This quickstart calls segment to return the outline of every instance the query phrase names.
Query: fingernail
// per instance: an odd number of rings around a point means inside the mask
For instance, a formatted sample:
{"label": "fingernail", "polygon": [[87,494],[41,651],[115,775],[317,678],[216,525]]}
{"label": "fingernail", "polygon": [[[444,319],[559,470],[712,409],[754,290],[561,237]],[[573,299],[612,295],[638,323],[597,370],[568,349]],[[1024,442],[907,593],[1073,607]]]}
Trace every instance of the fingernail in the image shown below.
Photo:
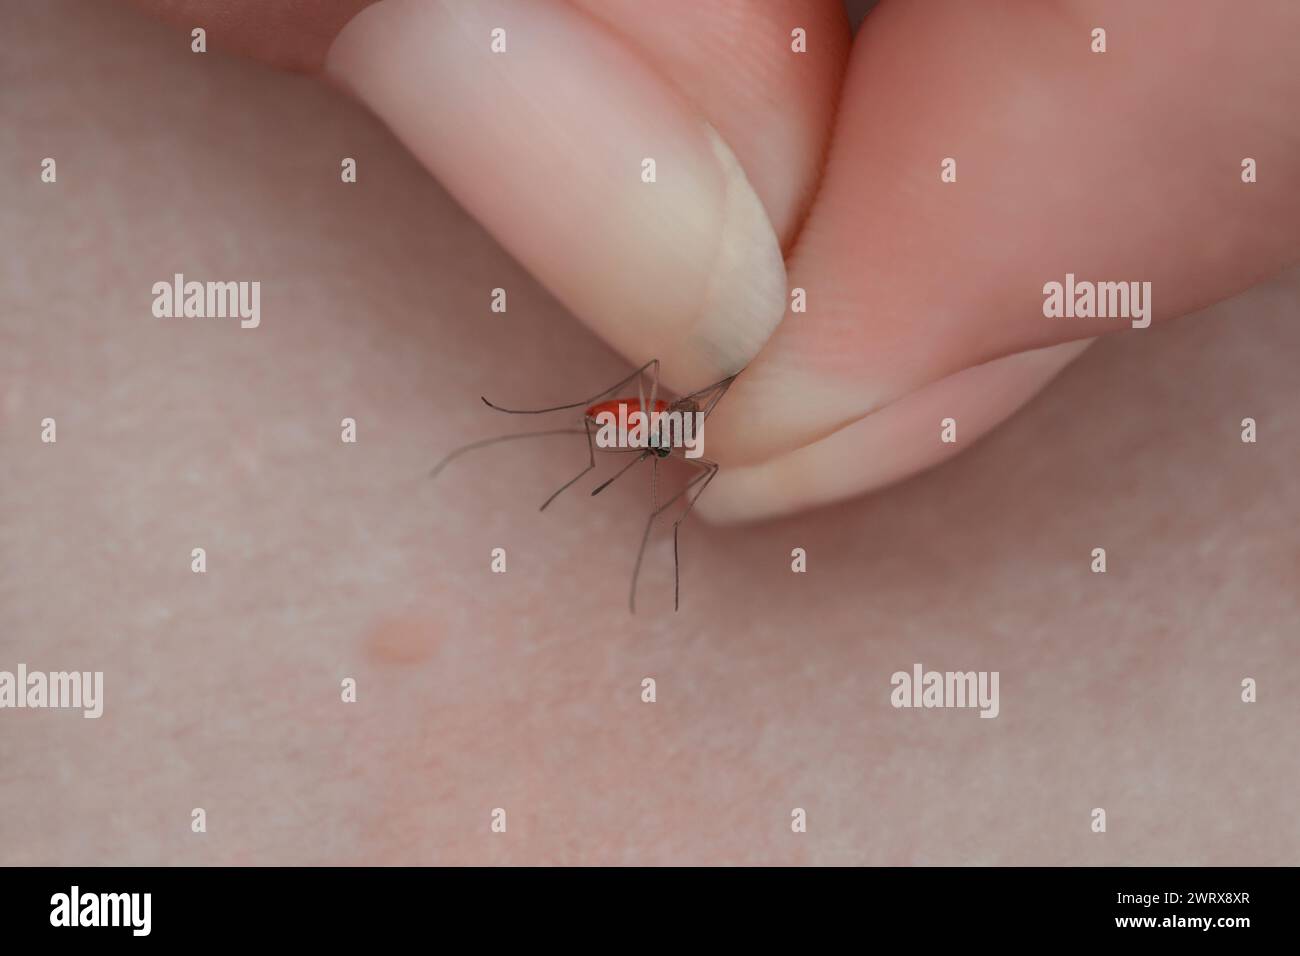
{"label": "fingernail", "polygon": [[695,389],[742,368],[762,346],[785,313],[785,275],[780,249],[766,212],[731,151],[712,127],[626,41],[566,4],[541,0],[383,0],[360,13],[341,32],[327,56],[326,71],[374,110],[471,213],[561,301],[636,364],[660,357],[668,382]]}

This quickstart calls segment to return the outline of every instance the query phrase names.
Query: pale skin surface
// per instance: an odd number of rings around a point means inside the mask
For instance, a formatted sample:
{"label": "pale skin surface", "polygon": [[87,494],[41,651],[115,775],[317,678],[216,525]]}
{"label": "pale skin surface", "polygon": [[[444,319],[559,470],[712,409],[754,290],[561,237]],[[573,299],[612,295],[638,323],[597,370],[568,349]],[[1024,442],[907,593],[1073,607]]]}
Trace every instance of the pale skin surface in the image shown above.
{"label": "pale skin surface", "polygon": [[[934,471],[871,497],[751,527],[685,527],[682,612],[672,614],[670,539],[660,535],[648,552],[640,617],[628,618],[624,593],[648,495],[644,473],[592,501],[583,482],[539,516],[535,506],[586,462],[580,437],[503,446],[458,463],[431,486],[423,475],[448,448],[517,426],[482,407],[478,394],[523,404],[575,400],[622,377],[628,368],[530,279],[367,112],[320,85],[213,55],[199,62],[163,28],[87,10],[81,18],[5,11],[2,140],[6,212],[0,345],[0,667],[104,670],[108,698],[100,721],[49,711],[0,711],[0,863],[1295,863],[1298,597],[1296,371],[1300,277],[1295,272],[1199,316],[1099,343],[989,440]],[[263,280],[262,327],[151,316],[149,287],[173,273]],[[1000,670],[1001,715],[892,709],[888,676],[919,661],[932,668]],[[360,183],[338,183],[338,157],[358,158]],[[58,157],[59,184],[39,183],[39,158]],[[509,314],[488,312],[488,289],[509,289]],[[488,572],[491,548],[508,549],[508,574]],[[360,423],[356,446],[338,441],[342,417]],[[58,444],[39,443],[43,417],[58,419]],[[208,549],[207,575],[190,573],[191,548]],[[1108,549],[1108,573],[1088,572],[1093,547]],[[790,573],[791,548],[808,550],[808,574]],[[342,678],[357,678],[359,703],[339,702]],[[1091,808],[1107,808],[1108,833],[1090,833]],[[808,833],[790,833],[791,808],[808,810]],[[1259,443],[1239,441],[1244,416],[1259,421]],[[507,808],[509,832],[489,832],[492,808]],[[1259,702],[1240,702],[1243,677],[1260,681]],[[208,833],[190,833],[192,808],[208,811]],[[640,702],[645,676],[657,679],[658,703]]]}

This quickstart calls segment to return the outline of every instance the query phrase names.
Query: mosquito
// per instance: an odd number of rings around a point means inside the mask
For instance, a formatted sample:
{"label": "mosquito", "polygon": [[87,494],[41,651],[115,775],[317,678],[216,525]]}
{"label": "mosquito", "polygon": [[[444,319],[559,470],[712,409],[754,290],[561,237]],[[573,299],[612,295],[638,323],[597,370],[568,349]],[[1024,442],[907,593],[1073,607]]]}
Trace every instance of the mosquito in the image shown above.
{"label": "mosquito", "polygon": [[[656,519],[684,498],[686,505],[673,524],[674,584],[674,611],[680,607],[679,528],[718,471],[719,464],[702,456],[690,457],[687,453],[688,436],[681,427],[672,428],[672,422],[685,422],[685,415],[704,422],[740,373],[735,374],[670,402],[658,397],[660,361],[653,359],[611,387],[581,401],[537,409],[504,408],[482,397],[482,401],[493,410],[512,415],[538,415],[583,408],[581,426],[507,434],[470,443],[449,453],[429,473],[435,478],[452,460],[467,452],[502,442],[526,438],[568,434],[586,435],[590,462],[577,474],[554,491],[538,508],[542,512],[560,495],[596,467],[596,452],[634,454],[634,458],[590,492],[594,497],[636,466],[648,460],[651,465],[651,507],[634,566],[629,593],[629,610],[635,614],[637,586],[647,544]],[[668,428],[653,429],[644,447],[606,447],[598,443],[593,428],[608,426],[612,418],[625,423],[634,412],[656,416],[656,421],[669,423]],[[663,502],[659,503],[659,461],[675,456],[697,469],[684,487]],[[617,394],[635,380],[638,395],[621,397]],[[646,375],[651,380],[648,399],[643,386]]]}

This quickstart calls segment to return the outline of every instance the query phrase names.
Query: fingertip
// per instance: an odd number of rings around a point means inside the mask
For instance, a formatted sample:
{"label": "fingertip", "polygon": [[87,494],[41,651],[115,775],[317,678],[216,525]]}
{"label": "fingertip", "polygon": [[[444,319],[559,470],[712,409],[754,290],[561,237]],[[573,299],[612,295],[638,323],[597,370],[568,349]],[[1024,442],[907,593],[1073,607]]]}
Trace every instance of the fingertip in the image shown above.
{"label": "fingertip", "polygon": [[806,445],[758,463],[721,469],[709,496],[701,496],[697,508],[709,523],[731,524],[791,514],[883,488],[937,464],[974,444],[1013,414],[1094,341],[1083,340],[1012,355],[951,375],[855,420]]}
{"label": "fingertip", "polygon": [[569,5],[522,0],[486,2],[387,0],[360,13],[340,34],[327,58],[327,72],[355,90],[478,220],[567,306],[633,362],[661,356],[668,385],[694,388],[744,366],[763,345],[784,314],[785,276],[780,247],[765,210],[728,145],[673,87],[618,37]]}

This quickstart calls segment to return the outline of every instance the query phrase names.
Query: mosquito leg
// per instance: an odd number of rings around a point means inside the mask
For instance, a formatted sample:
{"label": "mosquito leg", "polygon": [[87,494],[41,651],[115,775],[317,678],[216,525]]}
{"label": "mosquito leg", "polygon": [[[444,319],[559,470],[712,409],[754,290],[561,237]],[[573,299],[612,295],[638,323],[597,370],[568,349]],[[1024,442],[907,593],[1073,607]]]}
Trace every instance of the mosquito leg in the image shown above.
{"label": "mosquito leg", "polygon": [[641,453],[637,457],[622,468],[613,476],[595,488],[591,493],[593,497],[602,491],[630,469],[644,460],[652,454],[649,450]]}
{"label": "mosquito leg", "polygon": [[702,478],[702,483],[688,499],[687,506],[674,522],[675,526],[681,524],[689,514],[698,499],[719,470],[719,464],[705,459],[686,459],[706,470],[688,485],[684,492]]}
{"label": "mosquito leg", "polygon": [[719,388],[728,387],[738,377],[739,373],[736,373],[710,385],[682,396],[682,399],[696,398]]}
{"label": "mosquito leg", "polygon": [[679,552],[678,541],[679,537],[678,532],[679,525],[675,523],[673,529],[674,533],[673,538],[674,560],[674,611],[678,613],[680,605],[679,598],[680,594],[679,573]]}
{"label": "mosquito leg", "polygon": [[584,427],[589,449],[589,465],[558,489],[540,506],[539,511],[544,511],[550,503],[564,491],[571,486],[591,470],[595,468],[595,451],[593,437],[590,428],[590,420],[584,417]]}
{"label": "mosquito leg", "polygon": [[680,397],[679,402],[687,401],[716,391],[717,394],[712,395],[706,403],[703,411],[706,417],[713,408],[726,392],[740,373],[737,373],[704,388]]}
{"label": "mosquito leg", "polygon": [[635,615],[635,605],[636,589],[644,553],[653,524],[656,512],[652,512],[647,522],[640,545],[634,567],[629,597],[629,611]]}
{"label": "mosquito leg", "polygon": [[541,414],[560,410],[583,407],[593,404],[599,399],[617,391],[640,376],[648,369],[653,368],[656,379],[658,375],[659,359],[653,359],[613,386],[587,399],[578,402],[538,409],[510,409],[495,405],[482,396],[480,397],[484,403],[495,410],[513,414]]}
{"label": "mosquito leg", "polygon": [[679,611],[679,570],[678,549],[679,527],[690,512],[698,499],[718,472],[719,467],[716,463],[704,461],[703,466],[709,469],[706,476],[693,495],[689,496],[687,506],[674,522],[673,527],[674,543],[675,611]]}
{"label": "mosquito leg", "polygon": [[702,410],[705,420],[709,416],[714,408],[726,393],[735,379],[735,375],[730,378],[725,380],[712,387],[717,389],[716,393],[711,396]]}
{"label": "mosquito leg", "polygon": [[652,372],[651,383],[651,387],[648,407],[643,403],[642,410],[652,414],[656,406],[657,393],[659,382],[659,370],[657,365]]}
{"label": "mosquito leg", "polygon": [[655,519],[668,508],[688,493],[691,489],[702,481],[706,483],[719,468],[715,463],[696,459],[685,459],[690,463],[705,469],[689,481],[685,486],[662,505],[653,509],[648,518],[634,568],[629,597],[629,609],[635,614],[635,598],[639,574],[643,562],[644,554]]}
{"label": "mosquito leg", "polygon": [[525,438],[565,434],[584,434],[582,430],[571,428],[567,429],[554,429],[504,435],[470,443],[454,450],[444,457],[429,473],[430,478],[436,477],[452,460],[469,451],[501,442]]}
{"label": "mosquito leg", "polygon": [[[658,457],[652,459],[651,498],[651,515],[655,514],[658,510],[657,497],[657,481]],[[629,605],[633,613],[635,613],[634,605],[635,593],[635,575],[639,570],[639,565],[641,558],[640,553],[638,556],[638,567],[637,572],[634,572],[634,579],[633,592],[630,596]],[[645,535],[643,535],[642,552],[645,547],[645,541],[648,536],[649,530],[648,526]]]}
{"label": "mosquito leg", "polygon": [[650,437],[649,420],[648,416],[649,408],[646,403],[644,388],[643,376],[639,376],[637,380],[638,403],[637,408],[642,417],[642,421],[644,429],[644,433],[647,437],[647,447],[653,447],[653,439]]}

